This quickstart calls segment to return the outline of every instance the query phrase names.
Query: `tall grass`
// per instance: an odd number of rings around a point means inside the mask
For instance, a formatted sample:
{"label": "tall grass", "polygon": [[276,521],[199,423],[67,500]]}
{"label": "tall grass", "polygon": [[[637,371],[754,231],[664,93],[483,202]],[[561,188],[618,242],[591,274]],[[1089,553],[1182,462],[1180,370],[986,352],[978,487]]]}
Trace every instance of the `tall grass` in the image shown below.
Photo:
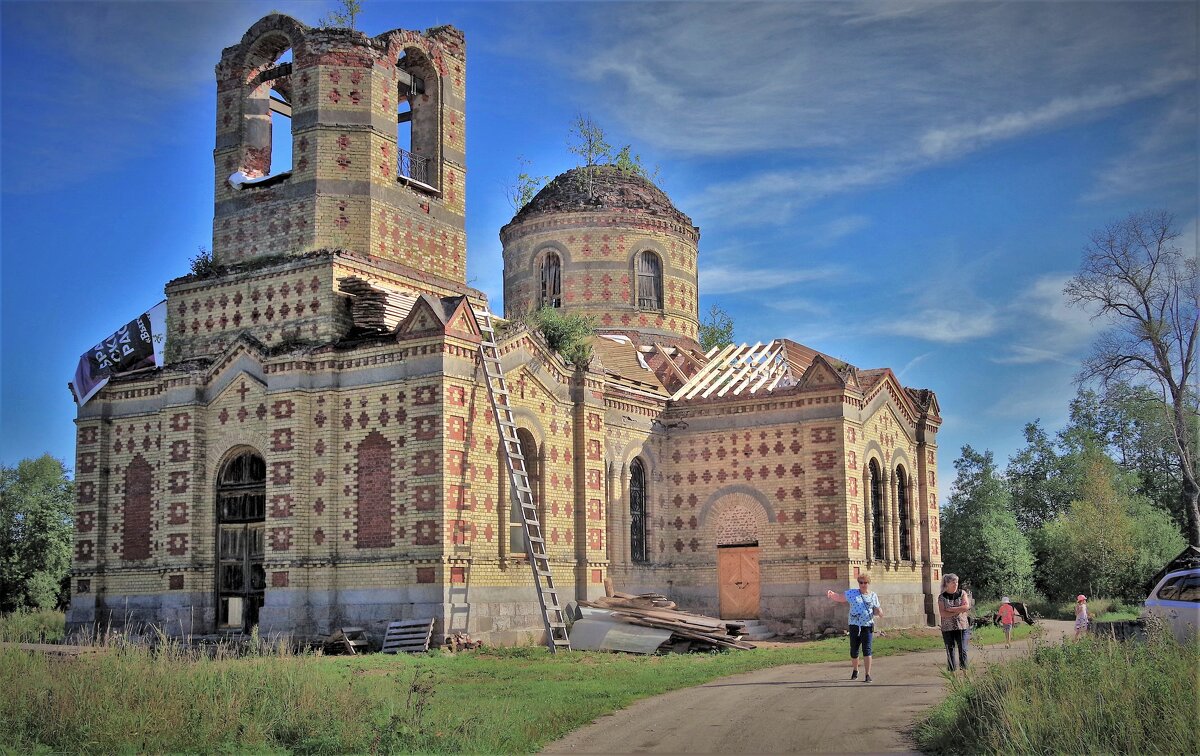
{"label": "tall grass", "polygon": [[65,633],[65,613],[50,609],[41,610],[21,610],[0,616],[0,642],[23,643],[56,643],[62,641]]}
{"label": "tall grass", "polygon": [[1196,677],[1200,656],[1196,645],[1180,645],[1160,628],[1155,628],[1146,642],[1125,642],[1093,637],[1051,646],[1038,646],[1026,657],[951,680],[951,694],[917,728],[917,738],[922,750],[940,753],[1200,753],[1200,730],[1194,725],[1198,702]]}
{"label": "tall grass", "polygon": [[[550,656],[544,648],[485,649],[450,655],[326,657],[292,654],[283,646],[264,646],[257,656],[191,651],[161,637],[153,648],[120,642],[110,643],[107,653],[62,660],[0,648],[0,747],[22,752],[44,750],[97,753],[148,752],[291,751],[305,753],[528,753],[590,721],[645,697],[706,682],[722,676],[784,664],[847,660],[849,644],[844,637],[751,651],[654,657],[580,652]],[[937,633],[890,631],[875,640],[875,657],[942,647]],[[1002,637],[998,628],[988,628],[977,637],[997,643]]]}

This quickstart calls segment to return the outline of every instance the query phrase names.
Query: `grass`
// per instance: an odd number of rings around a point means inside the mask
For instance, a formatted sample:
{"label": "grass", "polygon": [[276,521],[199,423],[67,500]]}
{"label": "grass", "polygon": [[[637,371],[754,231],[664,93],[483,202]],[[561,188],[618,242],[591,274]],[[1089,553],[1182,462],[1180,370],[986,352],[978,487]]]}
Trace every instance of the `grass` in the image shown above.
{"label": "grass", "polygon": [[939,753],[1066,753],[1200,753],[1200,730],[1194,726],[1198,703],[1195,671],[1200,663],[1200,649],[1176,643],[1162,628],[1156,628],[1146,642],[1124,642],[1092,637],[1050,646],[1036,646],[1026,657],[950,680],[950,696],[919,724],[916,737],[923,751]]}
{"label": "grass", "polygon": [[65,613],[44,608],[43,610],[21,610],[0,616],[0,642],[25,643],[54,643],[61,642],[65,633]]}
{"label": "grass", "polygon": [[[225,751],[324,753],[432,752],[437,753],[529,753],[604,714],[623,708],[635,700],[729,675],[778,665],[847,660],[848,642],[844,637],[738,652],[651,657],[579,652],[550,656],[544,648],[487,649],[450,655],[331,657],[290,654],[279,648],[266,657],[211,658],[169,645],[155,650],[118,644],[110,653],[66,661],[0,648],[0,732],[6,733],[0,747],[15,751],[130,752],[202,752]],[[939,633],[927,631],[889,631],[875,641],[876,657],[942,647]],[[975,633],[981,642],[999,642],[1003,636],[997,627]]]}

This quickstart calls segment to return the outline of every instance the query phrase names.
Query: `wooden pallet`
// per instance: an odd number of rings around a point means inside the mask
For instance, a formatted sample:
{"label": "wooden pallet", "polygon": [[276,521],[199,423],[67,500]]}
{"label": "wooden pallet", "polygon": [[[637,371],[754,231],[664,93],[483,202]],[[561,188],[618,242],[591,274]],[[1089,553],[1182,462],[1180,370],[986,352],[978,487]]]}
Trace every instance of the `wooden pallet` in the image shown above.
{"label": "wooden pallet", "polygon": [[399,652],[412,653],[428,652],[431,640],[434,618],[397,621],[389,623],[382,645],[382,653],[394,654]]}

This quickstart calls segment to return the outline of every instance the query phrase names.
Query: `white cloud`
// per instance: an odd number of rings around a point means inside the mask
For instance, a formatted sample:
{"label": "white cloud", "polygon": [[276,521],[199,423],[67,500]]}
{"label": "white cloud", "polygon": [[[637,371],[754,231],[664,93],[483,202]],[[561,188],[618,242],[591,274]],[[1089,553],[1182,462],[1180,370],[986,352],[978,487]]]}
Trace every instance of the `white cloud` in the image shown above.
{"label": "white cloud", "polygon": [[837,274],[834,268],[816,268],[796,270],[780,269],[758,269],[734,266],[710,265],[699,269],[699,288],[706,296],[757,291],[766,291],[800,283],[825,280]]}
{"label": "white cloud", "polygon": [[900,336],[946,344],[960,343],[976,340],[993,335],[999,329],[999,320],[989,306],[982,306],[967,309],[927,308],[915,311],[901,319],[889,319],[878,322],[870,327],[869,331],[874,333]]}

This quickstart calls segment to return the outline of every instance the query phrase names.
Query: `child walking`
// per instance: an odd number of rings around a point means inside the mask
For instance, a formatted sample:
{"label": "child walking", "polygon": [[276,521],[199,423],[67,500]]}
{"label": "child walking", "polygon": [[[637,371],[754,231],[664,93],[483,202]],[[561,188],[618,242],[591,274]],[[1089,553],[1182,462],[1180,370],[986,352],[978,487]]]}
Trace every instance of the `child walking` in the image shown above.
{"label": "child walking", "polygon": [[1012,631],[1015,620],[1015,608],[1011,605],[1009,596],[1004,596],[997,611],[1004,634],[1005,638],[1005,647],[1010,649]]}
{"label": "child walking", "polygon": [[1078,640],[1082,634],[1086,631],[1089,623],[1089,617],[1087,603],[1087,599],[1085,595],[1081,594],[1076,597],[1075,614],[1075,632],[1074,639]]}

